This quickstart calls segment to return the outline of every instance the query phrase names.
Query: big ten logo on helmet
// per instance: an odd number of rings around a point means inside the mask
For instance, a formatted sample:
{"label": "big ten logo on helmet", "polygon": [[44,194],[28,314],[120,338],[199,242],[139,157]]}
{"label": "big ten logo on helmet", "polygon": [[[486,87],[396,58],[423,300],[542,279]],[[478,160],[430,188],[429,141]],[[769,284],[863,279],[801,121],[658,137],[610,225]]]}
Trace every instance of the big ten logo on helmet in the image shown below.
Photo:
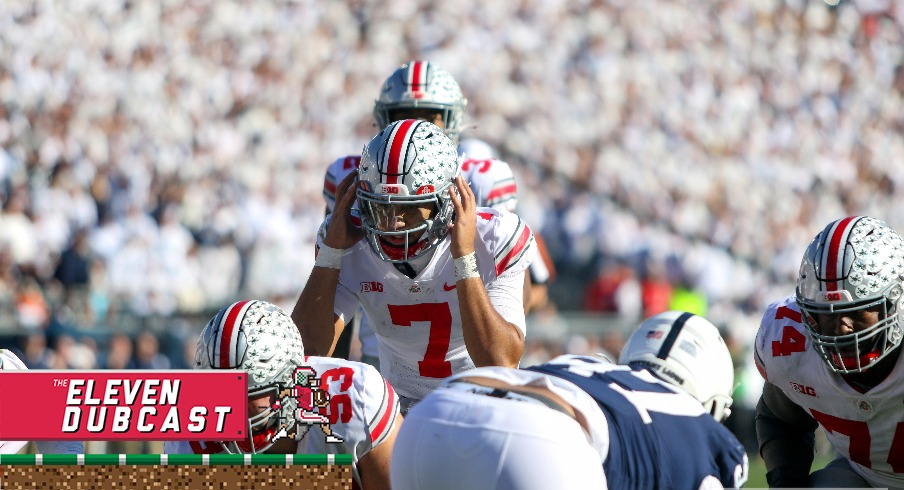
{"label": "big ten logo on helmet", "polygon": [[824,301],[829,302],[852,301],[852,299],[849,292],[845,290],[839,291],[822,291],[821,293]]}
{"label": "big ten logo on helmet", "polygon": [[381,184],[381,194],[402,194],[400,186],[396,184]]}
{"label": "big ten logo on helmet", "polygon": [[791,387],[795,392],[807,395],[816,397],[817,396],[814,388],[797,383],[798,382],[791,381],[790,384]]}
{"label": "big ten logo on helmet", "polygon": [[375,281],[369,281],[367,282],[361,282],[361,292],[382,292],[384,291],[382,283]]}

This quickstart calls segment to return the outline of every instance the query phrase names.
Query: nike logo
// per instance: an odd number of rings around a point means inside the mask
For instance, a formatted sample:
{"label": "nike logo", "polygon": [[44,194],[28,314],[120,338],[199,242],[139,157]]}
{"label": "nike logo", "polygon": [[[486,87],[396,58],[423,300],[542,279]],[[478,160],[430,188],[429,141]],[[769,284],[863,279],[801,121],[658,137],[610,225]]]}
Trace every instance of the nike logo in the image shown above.
{"label": "nike logo", "polygon": [[444,283],[443,287],[444,291],[451,291],[455,289],[456,287],[456,285],[454,284],[450,286],[449,287],[448,283]]}

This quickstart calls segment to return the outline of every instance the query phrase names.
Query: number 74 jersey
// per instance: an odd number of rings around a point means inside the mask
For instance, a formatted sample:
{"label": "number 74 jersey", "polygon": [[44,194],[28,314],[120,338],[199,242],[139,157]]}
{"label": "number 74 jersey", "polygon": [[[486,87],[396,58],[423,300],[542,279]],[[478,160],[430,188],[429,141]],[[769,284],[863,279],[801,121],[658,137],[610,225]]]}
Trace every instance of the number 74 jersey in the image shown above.
{"label": "number 74 jersey", "polygon": [[762,319],[755,343],[755,362],[765,380],[779,388],[790,399],[809,413],[820,425],[836,451],[851,461],[853,469],[873,486],[895,488],[904,487],[904,361],[900,357],[894,369],[884,381],[866,393],[861,393],[846,383],[841,376],[831,372],[818,352],[812,347],[794,296],[789,296],[768,306]]}

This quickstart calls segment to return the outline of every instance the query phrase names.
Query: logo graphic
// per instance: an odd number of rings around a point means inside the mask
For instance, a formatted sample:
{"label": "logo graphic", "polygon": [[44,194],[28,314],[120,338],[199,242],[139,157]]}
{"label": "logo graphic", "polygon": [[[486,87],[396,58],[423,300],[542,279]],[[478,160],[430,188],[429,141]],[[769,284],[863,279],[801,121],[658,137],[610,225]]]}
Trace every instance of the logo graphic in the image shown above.
{"label": "logo graphic", "polygon": [[319,425],[323,432],[327,443],[341,443],[343,439],[333,434],[330,426],[329,419],[317,411],[319,407],[325,407],[329,405],[330,394],[326,390],[321,388],[321,382],[315,370],[309,366],[301,366],[296,368],[293,374],[293,380],[294,386],[285,388],[277,394],[277,402],[273,405],[274,410],[278,410],[285,405],[291,404],[295,405],[293,421],[288,421],[273,438],[274,441],[283,437],[288,437],[294,440],[301,440],[313,424]]}
{"label": "logo graphic", "polygon": [[793,391],[810,396],[816,397],[817,395],[814,388],[797,383],[791,380],[790,385]]}
{"label": "logo graphic", "polygon": [[384,291],[382,283],[375,281],[370,281],[368,282],[361,282],[361,292],[382,292]]}
{"label": "logo graphic", "polygon": [[451,291],[455,289],[456,288],[456,284],[451,285],[451,286],[446,283],[444,283],[443,287],[444,291]]}
{"label": "logo graphic", "polygon": [[663,331],[659,330],[652,330],[648,332],[647,331],[646,338],[649,339],[661,339],[663,336]]}

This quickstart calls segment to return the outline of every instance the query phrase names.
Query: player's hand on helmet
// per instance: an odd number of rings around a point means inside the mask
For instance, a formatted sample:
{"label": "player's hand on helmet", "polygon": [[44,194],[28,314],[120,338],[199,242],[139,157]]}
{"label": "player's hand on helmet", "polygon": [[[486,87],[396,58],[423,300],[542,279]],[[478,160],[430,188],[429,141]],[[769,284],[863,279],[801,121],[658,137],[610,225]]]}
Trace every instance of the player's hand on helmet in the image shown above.
{"label": "player's hand on helmet", "polygon": [[352,221],[352,208],[356,198],[356,188],[354,184],[357,174],[353,171],[341,181],[337,187],[336,196],[336,202],[323,243],[330,247],[344,250],[350,248],[363,238],[364,234],[363,230]]}
{"label": "player's hand on helmet", "polygon": [[454,221],[451,227],[451,250],[453,258],[458,258],[469,254],[475,251],[476,223],[477,218],[476,211],[476,198],[470,187],[463,177],[460,175],[455,178],[454,190],[450,189],[450,197],[454,207],[455,215]]}

